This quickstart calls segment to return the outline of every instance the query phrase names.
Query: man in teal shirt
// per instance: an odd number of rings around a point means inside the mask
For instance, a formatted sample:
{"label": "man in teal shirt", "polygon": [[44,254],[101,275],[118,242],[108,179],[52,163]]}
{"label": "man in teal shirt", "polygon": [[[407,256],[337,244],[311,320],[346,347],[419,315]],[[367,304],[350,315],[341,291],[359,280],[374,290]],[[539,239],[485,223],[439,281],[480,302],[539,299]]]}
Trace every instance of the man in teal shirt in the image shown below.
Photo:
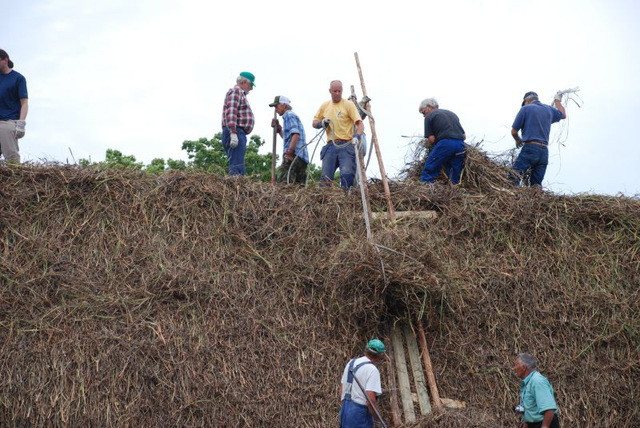
{"label": "man in teal shirt", "polygon": [[536,370],[537,366],[537,362],[532,355],[525,353],[521,353],[516,357],[514,369],[518,377],[522,379],[520,391],[520,405],[523,411],[521,428],[560,428],[557,412],[557,405],[554,396],[554,391],[548,380]]}

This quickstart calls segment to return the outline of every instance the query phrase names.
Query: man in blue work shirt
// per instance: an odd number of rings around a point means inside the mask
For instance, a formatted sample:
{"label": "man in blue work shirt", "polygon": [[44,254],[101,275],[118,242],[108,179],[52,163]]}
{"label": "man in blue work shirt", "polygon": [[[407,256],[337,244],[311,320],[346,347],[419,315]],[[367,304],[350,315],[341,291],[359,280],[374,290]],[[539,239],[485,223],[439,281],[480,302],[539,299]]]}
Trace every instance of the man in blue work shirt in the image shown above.
{"label": "man in blue work shirt", "polygon": [[380,421],[379,411],[377,407],[377,397],[382,394],[380,375],[379,371],[375,365],[383,361],[385,350],[383,342],[378,339],[372,339],[367,343],[364,356],[350,360],[344,368],[341,380],[340,395],[341,404],[340,423],[340,428],[373,428],[375,419]]}
{"label": "man in blue work shirt", "polygon": [[277,119],[273,119],[271,125],[283,139],[283,161],[280,167],[278,182],[287,184],[294,183],[304,185],[306,181],[306,173],[309,160],[305,132],[301,121],[297,114],[293,112],[291,105],[291,100],[284,96],[280,95],[275,97],[274,102],[268,105],[271,107],[275,107],[277,114],[283,117],[283,126],[279,125]]}
{"label": "man in blue work shirt", "polygon": [[[531,169],[530,186],[541,186],[548,164],[548,147],[551,124],[566,118],[566,111],[561,103],[562,93],[558,92],[554,97],[555,108],[541,103],[536,92],[527,92],[524,97],[521,108],[516,117],[512,126],[511,134],[516,142],[516,147],[522,149],[513,167],[519,176],[514,179],[514,184],[518,185],[526,171]],[[518,133],[522,129],[522,138]]]}
{"label": "man in blue work shirt", "polygon": [[431,149],[425,163],[421,177],[422,182],[433,183],[440,174],[443,166],[448,177],[454,185],[460,181],[461,172],[464,165],[464,142],[466,135],[456,114],[448,110],[440,109],[435,98],[427,98],[422,101],[419,107],[419,111],[424,117],[425,136]]}
{"label": "man in blue work shirt", "polygon": [[28,97],[26,79],[19,73],[13,70],[14,65],[6,51],[0,49],[0,151],[7,162],[16,164],[20,162],[18,139],[22,138],[25,134],[26,117],[28,112]]}
{"label": "man in blue work shirt", "polygon": [[557,405],[554,396],[554,391],[548,380],[536,370],[537,366],[537,362],[532,355],[525,353],[521,353],[516,357],[514,369],[518,377],[522,380],[520,391],[520,407],[519,412],[522,413],[522,423],[521,428],[560,428],[557,412]]}

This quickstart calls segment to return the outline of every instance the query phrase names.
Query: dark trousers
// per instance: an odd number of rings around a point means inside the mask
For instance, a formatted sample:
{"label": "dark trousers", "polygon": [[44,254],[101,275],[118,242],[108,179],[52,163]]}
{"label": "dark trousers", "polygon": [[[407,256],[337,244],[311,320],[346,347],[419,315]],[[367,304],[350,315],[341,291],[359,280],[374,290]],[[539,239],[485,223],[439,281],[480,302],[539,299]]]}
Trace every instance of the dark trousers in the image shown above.
{"label": "dark trousers", "polygon": [[[560,428],[559,420],[557,414],[555,414],[550,425],[550,428]],[[528,422],[528,428],[541,428],[542,426],[542,422]]]}
{"label": "dark trousers", "polygon": [[279,169],[278,182],[286,184],[295,183],[299,184],[304,185],[306,181],[306,177],[307,163],[298,157],[297,157],[292,161],[288,161],[285,157]]}
{"label": "dark trousers", "polygon": [[443,166],[447,175],[453,184],[457,184],[460,180],[461,172],[464,166],[464,140],[444,139],[436,143],[429,154],[425,163],[421,177],[422,182],[433,183],[440,174]]}
{"label": "dark trousers", "polygon": [[229,166],[228,170],[230,175],[245,175],[245,157],[247,141],[247,136],[243,129],[239,127],[236,128],[238,139],[238,146],[233,149],[230,146],[230,140],[231,136],[230,131],[227,127],[223,127],[222,138],[222,143],[229,160]]}
{"label": "dark trousers", "polygon": [[548,151],[547,147],[536,144],[529,143],[525,143],[512,168],[521,176],[514,178],[514,184],[518,185],[521,177],[525,174],[527,170],[531,169],[530,184],[532,186],[540,186],[544,178],[548,163]]}

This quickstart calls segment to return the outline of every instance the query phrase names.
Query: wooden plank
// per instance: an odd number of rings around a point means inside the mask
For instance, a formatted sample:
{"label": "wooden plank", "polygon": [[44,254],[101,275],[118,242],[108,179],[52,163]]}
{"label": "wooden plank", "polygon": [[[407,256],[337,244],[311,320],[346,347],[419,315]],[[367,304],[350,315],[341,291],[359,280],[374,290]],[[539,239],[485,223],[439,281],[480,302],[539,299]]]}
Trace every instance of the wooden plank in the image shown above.
{"label": "wooden plank", "polygon": [[[436,219],[438,215],[436,211],[396,211],[395,213],[396,221],[404,218],[413,218]],[[385,219],[387,212],[372,212],[372,219]]]}
{"label": "wooden plank", "polygon": [[402,405],[406,423],[415,422],[416,418],[413,404],[413,400],[411,390],[402,337],[402,332],[399,326],[395,326],[393,331],[392,340],[395,355],[396,369],[398,376],[398,381]]}
{"label": "wooden plank", "polygon": [[427,345],[425,332],[421,322],[417,320],[416,324],[417,326],[419,342],[422,349],[422,354],[432,399],[434,407],[437,409],[441,407],[441,401],[437,387],[429,353]]}
{"label": "wooden plank", "polygon": [[420,410],[422,415],[427,415],[431,413],[431,407],[427,390],[427,385],[425,379],[417,343],[416,337],[409,324],[404,324],[404,332],[410,359],[414,381],[417,393]]}
{"label": "wooden plank", "polygon": [[388,350],[386,354],[389,361],[389,368],[387,371],[388,384],[389,386],[390,402],[393,424],[395,427],[402,425],[402,419],[398,399],[398,392],[395,375],[395,368],[394,347],[392,343],[388,343]]}

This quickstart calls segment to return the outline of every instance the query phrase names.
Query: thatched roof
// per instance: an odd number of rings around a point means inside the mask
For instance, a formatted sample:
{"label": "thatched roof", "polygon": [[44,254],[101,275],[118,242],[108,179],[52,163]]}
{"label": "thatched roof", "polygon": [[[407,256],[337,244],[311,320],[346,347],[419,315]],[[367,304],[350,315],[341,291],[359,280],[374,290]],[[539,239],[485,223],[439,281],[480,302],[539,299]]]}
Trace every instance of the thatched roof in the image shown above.
{"label": "thatched roof", "polygon": [[[339,376],[347,359],[359,353],[366,339],[374,335],[386,338],[389,326],[398,318],[418,318],[425,325],[441,395],[465,400],[471,408],[422,420],[416,427],[514,426],[512,411],[519,385],[512,371],[513,356],[520,351],[533,352],[556,390],[564,425],[635,426],[640,420],[638,411],[640,368],[640,201],[632,198],[585,195],[559,196],[529,189],[503,189],[502,183],[482,184],[484,175],[468,167],[467,177],[477,177],[477,185],[427,187],[408,181],[390,185],[397,210],[432,209],[439,213],[437,220],[409,219],[392,226],[382,221],[373,222],[374,245],[366,241],[359,196],[332,189],[277,187],[250,181],[192,173],[149,174],[64,167],[0,167],[0,425],[281,426],[336,426]],[[381,186],[373,183],[371,194],[374,210],[385,209]],[[388,398],[381,399],[388,416]]]}

